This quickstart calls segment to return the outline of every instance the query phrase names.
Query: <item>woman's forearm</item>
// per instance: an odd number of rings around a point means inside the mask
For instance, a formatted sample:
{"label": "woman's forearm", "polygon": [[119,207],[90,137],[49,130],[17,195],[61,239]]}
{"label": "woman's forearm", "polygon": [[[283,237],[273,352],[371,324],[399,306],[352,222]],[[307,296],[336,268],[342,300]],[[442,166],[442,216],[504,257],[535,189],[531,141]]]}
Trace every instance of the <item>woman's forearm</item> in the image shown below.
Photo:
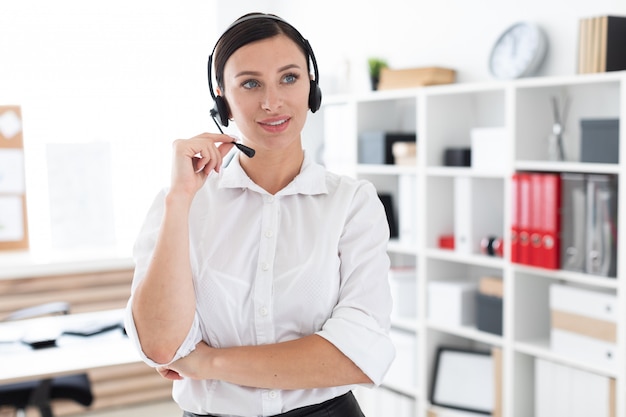
{"label": "woman's forearm", "polygon": [[201,342],[191,355],[174,363],[171,368],[183,376],[195,379],[217,379],[244,386],[272,389],[305,389],[357,384],[368,384],[372,382],[352,361],[327,340],[316,334],[299,339],[275,344],[214,349]]}
{"label": "woman's forearm", "polygon": [[177,198],[170,194],[166,198],[164,215],[154,253],[145,277],[134,291],[132,309],[135,323],[142,348],[146,355],[156,362],[161,363],[169,362],[186,336],[194,319],[195,309],[195,298],[189,258],[189,236],[188,215],[190,202],[183,198]]}

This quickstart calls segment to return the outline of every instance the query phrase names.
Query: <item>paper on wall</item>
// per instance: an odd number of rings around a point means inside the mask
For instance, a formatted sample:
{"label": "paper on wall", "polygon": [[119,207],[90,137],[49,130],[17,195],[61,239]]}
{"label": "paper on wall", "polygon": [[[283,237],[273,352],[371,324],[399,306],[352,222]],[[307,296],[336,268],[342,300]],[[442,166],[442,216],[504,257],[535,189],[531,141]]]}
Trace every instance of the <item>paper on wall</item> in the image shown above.
{"label": "paper on wall", "polygon": [[4,149],[0,148],[0,194],[4,193],[13,194],[21,194],[25,193],[24,166],[24,154],[22,149],[12,148],[8,148]]}
{"label": "paper on wall", "polygon": [[5,242],[20,241],[24,239],[24,233],[23,226],[24,222],[23,215],[23,201],[21,196],[0,196],[0,242]]}

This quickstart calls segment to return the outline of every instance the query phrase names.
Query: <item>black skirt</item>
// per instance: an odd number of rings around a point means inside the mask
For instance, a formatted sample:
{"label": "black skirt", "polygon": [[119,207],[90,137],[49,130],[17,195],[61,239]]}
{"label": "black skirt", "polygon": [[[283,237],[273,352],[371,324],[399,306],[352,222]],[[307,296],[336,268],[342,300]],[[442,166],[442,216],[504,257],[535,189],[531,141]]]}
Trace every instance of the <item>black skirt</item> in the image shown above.
{"label": "black skirt", "polygon": [[[312,405],[299,408],[270,417],[364,417],[364,416],[352,392],[349,392],[345,394],[326,401],[322,403]],[[182,417],[220,417],[210,414],[195,414],[185,410]]]}

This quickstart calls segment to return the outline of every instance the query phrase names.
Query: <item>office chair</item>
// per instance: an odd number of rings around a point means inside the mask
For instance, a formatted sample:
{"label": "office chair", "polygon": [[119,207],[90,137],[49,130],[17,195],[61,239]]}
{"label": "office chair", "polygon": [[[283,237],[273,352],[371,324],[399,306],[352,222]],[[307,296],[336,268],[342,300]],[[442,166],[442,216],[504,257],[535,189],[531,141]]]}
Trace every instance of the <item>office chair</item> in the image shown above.
{"label": "office chair", "polygon": [[[25,417],[27,407],[35,407],[39,409],[41,417],[53,417],[51,405],[51,399],[67,399],[72,400],[86,407],[93,403],[93,395],[90,381],[86,373],[79,374],[11,384],[0,385],[0,408],[4,406],[15,409],[17,417]],[[48,315],[63,314],[68,314],[70,309],[68,303],[62,302],[54,302],[26,308],[17,311],[4,318],[2,321],[11,321]]]}

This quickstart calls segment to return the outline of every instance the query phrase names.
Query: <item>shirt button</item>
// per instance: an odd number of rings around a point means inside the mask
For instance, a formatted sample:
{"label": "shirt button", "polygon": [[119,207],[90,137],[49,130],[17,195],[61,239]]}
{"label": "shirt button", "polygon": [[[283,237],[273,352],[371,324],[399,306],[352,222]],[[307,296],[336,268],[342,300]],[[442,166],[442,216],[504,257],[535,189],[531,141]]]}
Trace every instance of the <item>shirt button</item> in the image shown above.
{"label": "shirt button", "polygon": [[264,271],[270,270],[269,269],[269,265],[267,263],[263,262],[261,265],[261,269]]}
{"label": "shirt button", "polygon": [[268,309],[265,307],[261,307],[258,312],[259,312],[260,315],[264,317],[268,315]]}
{"label": "shirt button", "polygon": [[273,237],[273,231],[269,230],[268,229],[265,233],[265,237],[269,238]]}
{"label": "shirt button", "polygon": [[265,196],[264,199],[266,203],[272,203],[274,200],[274,196]]}
{"label": "shirt button", "polygon": [[277,392],[272,390],[271,392],[270,390],[268,394],[270,399],[273,399],[277,398],[278,394]]}

